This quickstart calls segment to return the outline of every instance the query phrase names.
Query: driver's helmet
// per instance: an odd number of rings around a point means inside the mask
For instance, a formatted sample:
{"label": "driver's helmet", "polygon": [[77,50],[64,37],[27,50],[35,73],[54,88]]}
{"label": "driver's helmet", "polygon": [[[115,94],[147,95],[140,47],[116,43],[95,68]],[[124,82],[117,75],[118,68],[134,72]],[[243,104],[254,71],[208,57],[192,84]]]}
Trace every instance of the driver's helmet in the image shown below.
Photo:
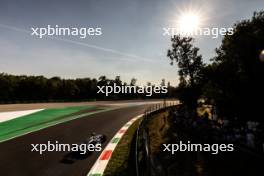
{"label": "driver's helmet", "polygon": [[93,132],[92,131],[91,136],[95,136],[96,134],[97,133]]}

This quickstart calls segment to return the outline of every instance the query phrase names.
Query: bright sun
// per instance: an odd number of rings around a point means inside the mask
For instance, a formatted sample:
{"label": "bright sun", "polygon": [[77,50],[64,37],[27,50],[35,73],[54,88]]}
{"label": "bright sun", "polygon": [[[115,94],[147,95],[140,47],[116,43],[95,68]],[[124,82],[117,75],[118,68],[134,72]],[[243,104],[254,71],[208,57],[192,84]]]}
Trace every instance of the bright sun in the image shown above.
{"label": "bright sun", "polygon": [[183,33],[187,34],[191,33],[197,29],[199,28],[201,20],[199,15],[191,12],[187,12],[189,13],[184,13],[181,15],[180,16],[178,20],[177,19],[178,23],[178,29]]}

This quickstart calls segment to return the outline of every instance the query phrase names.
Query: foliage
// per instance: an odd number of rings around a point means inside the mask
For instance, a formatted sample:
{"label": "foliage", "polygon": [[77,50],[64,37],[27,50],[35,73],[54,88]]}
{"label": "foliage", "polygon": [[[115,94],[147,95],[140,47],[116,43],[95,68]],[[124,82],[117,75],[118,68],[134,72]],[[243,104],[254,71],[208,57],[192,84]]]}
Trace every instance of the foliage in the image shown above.
{"label": "foliage", "polygon": [[180,78],[179,91],[179,97],[183,103],[194,110],[197,105],[197,101],[200,96],[201,92],[200,90],[201,70],[203,69],[204,65],[202,61],[202,56],[198,54],[199,49],[198,48],[193,46],[193,38],[187,37],[182,37],[178,35],[176,35],[171,38],[172,45],[170,46],[173,47],[169,50],[167,55],[171,61],[172,65],[175,61],[177,64],[179,69],[178,73]]}
{"label": "foliage", "polygon": [[262,103],[264,96],[264,76],[264,63],[260,61],[259,56],[264,47],[264,12],[258,12],[260,13],[255,13],[251,19],[242,21],[234,25],[234,34],[225,36],[220,47],[216,49],[217,56],[212,59],[213,63],[207,66],[204,70],[206,76],[205,78],[207,82],[204,88],[204,93],[208,98],[213,100],[222,115],[233,117],[238,117],[242,119],[255,119],[262,120],[260,116],[263,116]]}
{"label": "foliage", "polygon": [[[105,94],[97,94],[98,89],[97,86],[102,86],[113,85],[114,83],[119,86],[127,84],[121,80],[120,76],[117,76],[114,80],[109,79],[105,76],[101,76],[98,80],[89,78],[67,79],[63,79],[59,77],[46,78],[43,76],[18,76],[0,73],[0,103],[21,103],[25,102],[29,103],[40,102],[67,101],[79,101],[96,100],[94,99],[102,100],[125,99],[153,98],[162,98],[165,96],[160,94],[155,94],[151,97],[147,97],[143,94],[112,94],[106,98]],[[136,79],[132,78],[130,85],[136,85]],[[169,90],[173,89],[171,86]]]}

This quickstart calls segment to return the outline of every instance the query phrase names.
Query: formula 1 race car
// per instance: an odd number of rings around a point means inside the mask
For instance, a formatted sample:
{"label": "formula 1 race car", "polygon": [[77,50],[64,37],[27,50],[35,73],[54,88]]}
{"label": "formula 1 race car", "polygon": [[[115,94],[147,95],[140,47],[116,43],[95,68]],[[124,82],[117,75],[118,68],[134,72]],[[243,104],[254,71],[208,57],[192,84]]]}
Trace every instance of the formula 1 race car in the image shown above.
{"label": "formula 1 race car", "polygon": [[97,144],[101,144],[105,142],[106,140],[106,136],[101,134],[92,133],[91,137],[88,138],[84,143],[86,142],[88,144],[95,144],[93,145]]}
{"label": "formula 1 race car", "polygon": [[[75,161],[80,160],[86,159],[89,155],[91,155],[93,151],[101,151],[101,146],[106,140],[106,136],[102,134],[100,134],[92,133],[90,137],[86,139],[81,143],[80,144],[76,144],[76,146],[79,146],[78,150],[71,151],[71,152],[64,156],[62,160],[61,159],[61,163],[70,164],[74,163]],[[84,146],[85,148],[82,147],[82,150],[80,146]]]}

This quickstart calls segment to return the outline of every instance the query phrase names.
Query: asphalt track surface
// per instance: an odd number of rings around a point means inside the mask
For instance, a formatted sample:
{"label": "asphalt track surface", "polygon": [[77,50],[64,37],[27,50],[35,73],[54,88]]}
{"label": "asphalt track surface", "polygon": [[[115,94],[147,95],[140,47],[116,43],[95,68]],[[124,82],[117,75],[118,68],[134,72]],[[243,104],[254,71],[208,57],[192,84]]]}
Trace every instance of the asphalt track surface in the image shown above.
{"label": "asphalt track surface", "polygon": [[56,103],[57,102],[51,103],[35,103],[15,104],[0,104],[0,112],[23,111],[24,110],[42,109],[51,108],[62,108],[67,107],[91,105],[92,106],[114,106],[121,105],[121,106],[130,104],[134,104],[152,102],[162,102],[163,100],[158,99],[154,99],[152,100],[127,100],[107,101],[100,101],[80,102],[68,102],[60,103],[62,102]]}
{"label": "asphalt track surface", "polygon": [[2,143],[0,143],[0,175],[9,176],[82,176],[86,176],[88,172],[98,157],[101,152],[93,152],[91,156],[83,160],[79,160],[71,164],[65,164],[60,162],[68,152],[46,152],[41,155],[36,152],[31,152],[31,144],[38,144],[47,143],[47,141],[63,143],[67,144],[80,143],[94,132],[107,135],[107,141],[103,144],[103,148],[121,127],[132,118],[140,114],[144,113],[144,111],[149,105],[136,105],[138,106],[122,107],[119,109],[109,111],[95,114],[85,117],[53,126],[42,130],[19,137]]}

